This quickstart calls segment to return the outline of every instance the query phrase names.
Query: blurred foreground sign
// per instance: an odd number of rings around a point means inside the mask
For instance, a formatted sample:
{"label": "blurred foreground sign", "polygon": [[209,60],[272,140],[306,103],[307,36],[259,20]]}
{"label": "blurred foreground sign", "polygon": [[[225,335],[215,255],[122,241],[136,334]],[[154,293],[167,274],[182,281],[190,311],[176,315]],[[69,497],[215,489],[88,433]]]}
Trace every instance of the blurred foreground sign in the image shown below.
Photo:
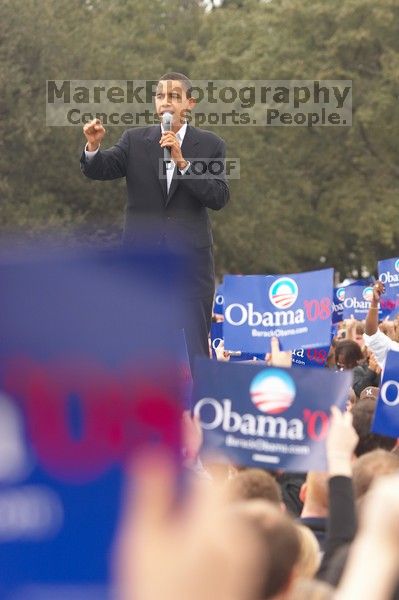
{"label": "blurred foreground sign", "polygon": [[399,351],[389,351],[387,357],[386,362],[375,412],[372,430],[374,432],[394,438],[399,437]]}
{"label": "blurred foreground sign", "polygon": [[[20,256],[0,262],[0,600],[101,600],[111,598],[109,582],[110,552],[118,517],[123,471],[133,452],[149,444],[162,444],[178,455],[180,430],[179,379],[181,352],[181,332],[175,337],[180,313],[178,304],[180,275],[183,265],[178,257],[149,251],[87,251],[83,253],[41,252],[28,258]],[[152,324],[150,337],[147,323]]]}

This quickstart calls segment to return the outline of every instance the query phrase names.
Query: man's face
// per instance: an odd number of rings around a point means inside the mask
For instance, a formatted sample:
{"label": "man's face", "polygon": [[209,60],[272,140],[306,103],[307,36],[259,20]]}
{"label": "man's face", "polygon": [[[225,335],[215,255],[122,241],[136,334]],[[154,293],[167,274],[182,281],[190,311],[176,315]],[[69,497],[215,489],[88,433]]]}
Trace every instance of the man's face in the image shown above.
{"label": "man's face", "polygon": [[162,118],[162,115],[166,112],[170,112],[173,116],[173,125],[179,128],[185,122],[187,113],[189,111],[195,106],[195,100],[191,98],[187,98],[186,90],[182,82],[173,80],[165,80],[158,83],[155,99],[155,106],[157,114]]}

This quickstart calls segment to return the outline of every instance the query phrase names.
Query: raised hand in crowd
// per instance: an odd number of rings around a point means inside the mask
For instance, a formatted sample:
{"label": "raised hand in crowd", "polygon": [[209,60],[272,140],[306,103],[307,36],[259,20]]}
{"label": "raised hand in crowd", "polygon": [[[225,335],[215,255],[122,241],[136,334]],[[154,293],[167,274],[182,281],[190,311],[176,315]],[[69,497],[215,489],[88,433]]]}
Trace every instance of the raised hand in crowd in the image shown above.
{"label": "raised hand in crowd", "polygon": [[385,293],[385,288],[384,284],[380,281],[376,281],[373,287],[373,296],[370,308],[367,315],[365,323],[365,333],[370,336],[375,334],[378,329],[379,305],[380,299],[382,294]]}
{"label": "raised hand in crowd", "polygon": [[184,411],[182,419],[182,441],[184,456],[187,462],[194,462],[197,458],[203,442],[203,434],[199,419],[195,416],[192,416],[189,411]]}
{"label": "raised hand in crowd", "polygon": [[399,547],[399,475],[395,474],[378,479],[364,499],[360,529],[351,549],[343,577],[336,596],[337,600],[351,600],[359,598],[369,598],[373,600],[391,600],[398,581]]}
{"label": "raised hand in crowd", "polygon": [[326,442],[328,469],[330,477],[339,475],[344,476],[351,477],[352,473],[352,462],[356,446],[359,438],[352,424],[352,413],[347,411],[343,413],[335,406],[331,406],[331,414],[330,427]]}
{"label": "raised hand in crowd", "polygon": [[351,314],[351,318],[345,320],[345,326],[346,334],[345,339],[347,339],[355,341],[356,335],[356,329],[358,322]]}
{"label": "raised hand in crowd", "polygon": [[219,361],[225,361],[225,362],[230,360],[230,356],[229,352],[225,350],[224,342],[222,339],[215,349],[216,359]]}
{"label": "raised hand in crowd", "polygon": [[370,349],[368,352],[368,368],[374,372],[378,375],[382,374],[381,373],[381,368],[377,361],[377,360],[374,354]]}
{"label": "raised hand in crowd", "polygon": [[188,482],[184,497],[176,503],[177,473],[173,460],[165,453],[154,453],[137,459],[128,481],[123,514],[115,544],[114,569],[117,596],[118,600],[248,600],[258,596],[253,588],[259,583],[253,573],[259,572],[259,538],[252,528],[238,518],[229,518],[224,511],[226,505],[225,488],[214,483],[205,482],[192,485]]}
{"label": "raised hand in crowd", "polygon": [[266,361],[269,366],[281,367],[290,368],[292,365],[292,351],[284,351],[280,350],[279,338],[275,337],[271,337],[271,353],[267,354],[265,358]]}
{"label": "raised hand in crowd", "polygon": [[387,355],[390,350],[399,351],[399,343],[379,329],[379,303],[381,295],[385,292],[385,288],[381,281],[377,281],[373,287],[373,298],[366,318],[365,327],[365,340],[366,344],[374,353],[377,362],[382,369],[384,368]]}

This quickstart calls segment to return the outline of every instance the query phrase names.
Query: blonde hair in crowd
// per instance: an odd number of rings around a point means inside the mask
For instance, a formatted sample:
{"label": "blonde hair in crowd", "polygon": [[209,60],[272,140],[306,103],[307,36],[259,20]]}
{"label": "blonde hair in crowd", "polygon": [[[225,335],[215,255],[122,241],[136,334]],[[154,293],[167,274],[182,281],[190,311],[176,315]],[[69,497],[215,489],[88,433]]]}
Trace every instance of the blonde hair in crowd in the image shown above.
{"label": "blonde hair in crowd", "polygon": [[313,532],[307,527],[297,523],[297,528],[300,545],[300,550],[299,559],[296,566],[297,573],[300,577],[311,578],[315,575],[320,565],[321,558],[319,544]]}

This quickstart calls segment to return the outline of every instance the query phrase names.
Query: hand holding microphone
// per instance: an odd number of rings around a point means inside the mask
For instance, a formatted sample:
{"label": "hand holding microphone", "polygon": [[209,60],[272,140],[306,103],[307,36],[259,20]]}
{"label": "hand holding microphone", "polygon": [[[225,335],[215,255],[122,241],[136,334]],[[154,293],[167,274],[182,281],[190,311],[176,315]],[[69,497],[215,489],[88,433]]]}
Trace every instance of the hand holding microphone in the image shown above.
{"label": "hand holding microphone", "polygon": [[184,169],[188,163],[183,157],[181,151],[179,140],[177,138],[175,133],[171,129],[172,125],[173,115],[166,111],[162,116],[162,121],[164,133],[161,135],[160,144],[164,149],[164,162],[169,164],[172,159],[180,170]]}
{"label": "hand holding microphone", "polygon": [[172,124],[173,116],[170,112],[165,112],[162,116],[163,134],[160,141],[161,145],[164,149],[164,162],[170,162],[171,160],[171,150],[169,146],[163,144],[162,142],[165,135],[165,133],[170,132]]}

